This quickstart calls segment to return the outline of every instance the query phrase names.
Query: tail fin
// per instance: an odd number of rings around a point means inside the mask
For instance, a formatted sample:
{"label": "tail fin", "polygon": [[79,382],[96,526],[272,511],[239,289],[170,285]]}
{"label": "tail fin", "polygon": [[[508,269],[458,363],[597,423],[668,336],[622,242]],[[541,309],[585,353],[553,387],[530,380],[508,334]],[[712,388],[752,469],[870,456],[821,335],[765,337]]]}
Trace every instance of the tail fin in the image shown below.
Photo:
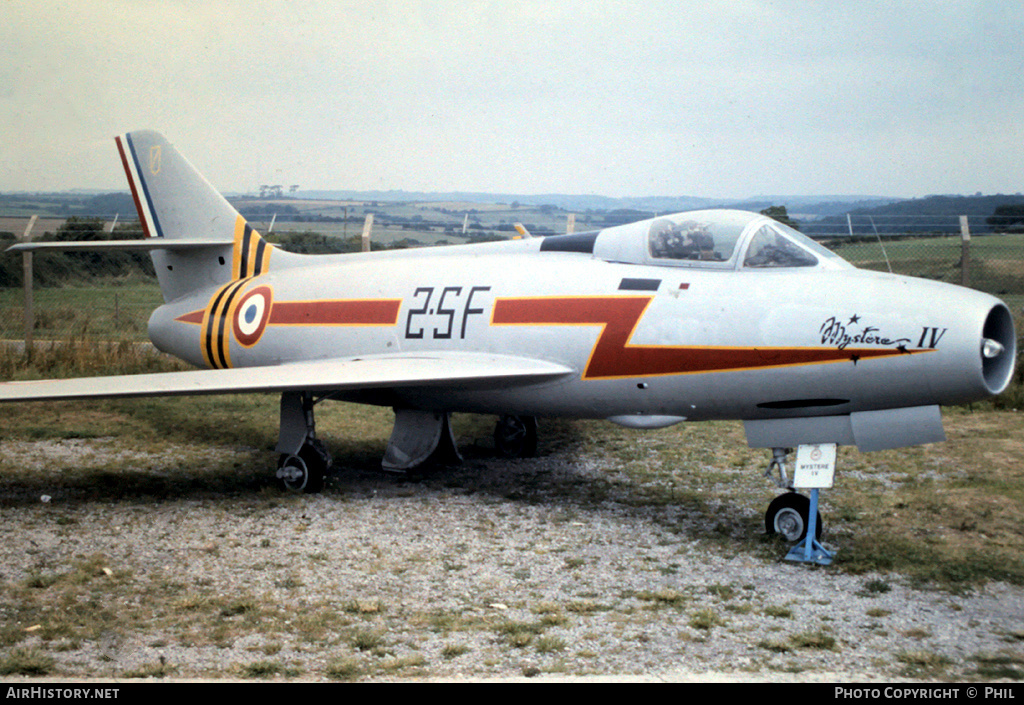
{"label": "tail fin", "polygon": [[[137,131],[118,136],[116,142],[146,238],[165,238],[169,249],[153,249],[152,256],[164,298],[169,301],[193,291],[261,274],[267,270],[272,249],[230,204],[160,133],[153,131]],[[216,246],[186,249],[174,245],[200,241],[222,241],[223,249]]]}

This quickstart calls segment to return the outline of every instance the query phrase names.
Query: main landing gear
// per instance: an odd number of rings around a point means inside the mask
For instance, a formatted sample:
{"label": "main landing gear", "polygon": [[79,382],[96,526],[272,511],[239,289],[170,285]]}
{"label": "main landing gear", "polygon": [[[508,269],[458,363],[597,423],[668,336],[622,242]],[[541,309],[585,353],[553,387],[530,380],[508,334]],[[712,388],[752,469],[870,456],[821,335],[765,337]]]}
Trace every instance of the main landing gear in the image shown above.
{"label": "main landing gear", "polygon": [[[786,448],[774,448],[772,461],[764,475],[787,492],[778,496],[770,503],[765,515],[765,532],[770,535],[778,535],[788,542],[794,543],[805,540],[810,522],[810,498],[795,491],[792,486],[792,480],[788,477],[785,464],[787,456],[793,450]],[[815,538],[820,539],[822,528],[821,514],[816,512],[815,531]],[[779,473],[777,478],[772,477],[773,472]]]}
{"label": "main landing gear", "polygon": [[538,441],[538,426],[536,418],[532,416],[522,416],[506,415],[499,418],[496,424],[494,435],[495,448],[499,454],[506,458],[524,458],[536,456]]}
{"label": "main landing gear", "polygon": [[[322,491],[333,461],[324,444],[316,436],[313,406],[326,397],[316,400],[310,392],[291,391],[282,393],[280,405],[280,433],[276,450],[280,454],[276,476],[286,490],[298,492],[315,493]],[[445,463],[461,461],[447,412],[440,412],[395,408],[395,423],[381,464],[385,471],[406,472],[423,464],[433,458]],[[510,458],[532,457],[537,452],[537,420],[530,416],[504,416],[499,419],[494,434],[496,448],[501,455]]]}
{"label": "main landing gear", "polygon": [[323,490],[328,472],[332,464],[332,458],[323,443],[316,438],[313,408],[315,401],[310,393],[296,392],[284,392],[281,399],[281,420],[279,441],[276,449],[280,454],[276,476],[287,490],[308,493],[317,493]]}

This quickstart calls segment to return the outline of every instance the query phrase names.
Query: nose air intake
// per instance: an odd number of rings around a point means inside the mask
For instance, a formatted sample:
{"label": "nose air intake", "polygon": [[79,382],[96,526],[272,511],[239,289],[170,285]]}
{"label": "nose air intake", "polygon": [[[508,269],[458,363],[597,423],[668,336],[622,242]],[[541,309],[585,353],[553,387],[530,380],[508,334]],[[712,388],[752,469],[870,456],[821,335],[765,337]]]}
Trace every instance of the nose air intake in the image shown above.
{"label": "nose air intake", "polygon": [[979,350],[983,378],[990,394],[995,395],[1004,391],[1010,382],[1012,377],[1016,358],[1016,339],[1012,317],[1008,309],[1003,304],[992,307],[985,321]]}

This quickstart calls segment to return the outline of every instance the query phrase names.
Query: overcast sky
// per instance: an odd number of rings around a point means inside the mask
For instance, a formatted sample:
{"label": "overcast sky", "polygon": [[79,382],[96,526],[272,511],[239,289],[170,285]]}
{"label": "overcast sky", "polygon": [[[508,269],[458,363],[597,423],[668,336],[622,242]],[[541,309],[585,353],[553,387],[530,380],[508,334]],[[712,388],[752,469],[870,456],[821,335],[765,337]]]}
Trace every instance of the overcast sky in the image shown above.
{"label": "overcast sky", "polygon": [[1017,0],[754,1],[444,0],[236,2],[231,0],[0,0],[0,190],[125,189],[112,136],[146,127],[162,131],[219,189],[254,192],[260,184],[298,184],[305,189],[379,189],[730,197],[776,194],[864,194],[912,197],[935,193],[1012,193],[1024,190],[1024,4]]}

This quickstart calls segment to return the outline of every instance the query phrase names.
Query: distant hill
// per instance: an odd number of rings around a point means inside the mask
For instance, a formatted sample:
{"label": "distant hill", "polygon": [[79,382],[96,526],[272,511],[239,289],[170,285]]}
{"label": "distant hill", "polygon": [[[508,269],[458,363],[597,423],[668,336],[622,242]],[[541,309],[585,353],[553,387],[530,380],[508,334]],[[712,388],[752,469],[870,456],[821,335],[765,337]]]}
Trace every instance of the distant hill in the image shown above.
{"label": "distant hill", "polygon": [[540,194],[532,195],[478,192],[419,192],[401,191],[309,190],[296,193],[299,198],[338,200],[394,202],[421,202],[516,203],[533,206],[550,205],[569,212],[610,211],[626,210],[647,213],[668,213],[707,208],[735,208],[745,210],[761,211],[771,206],[786,205],[789,212],[805,218],[815,218],[844,213],[854,208],[872,207],[900,201],[896,197],[856,195],[849,196],[839,195],[809,196],[803,195],[768,195],[742,199],[686,196],[612,197],[593,194]]}
{"label": "distant hill", "polygon": [[835,215],[842,215],[854,210],[874,208],[898,202],[905,199],[893,197],[856,195],[850,196],[830,195],[816,196],[779,195],[775,196],[762,196],[730,203],[729,206],[740,210],[761,211],[772,206],[786,205],[789,214],[798,219],[815,219]]}
{"label": "distant hill", "polygon": [[[289,195],[296,199],[396,203],[442,203],[517,204],[527,207],[546,207],[579,214],[591,212],[613,214],[616,223],[626,218],[641,219],[658,214],[705,208],[734,208],[759,212],[771,206],[785,206],[790,216],[818,235],[848,233],[847,213],[851,214],[855,232],[871,232],[884,220],[890,224],[902,219],[918,219],[919,228],[928,227],[922,217],[943,218],[943,229],[952,229],[958,215],[972,215],[972,232],[984,232],[984,220],[1000,206],[1024,204],[1024,195],[937,195],[915,199],[862,195],[765,195],[742,199],[705,198],[689,196],[611,197],[593,194],[524,194],[452,191],[448,192],[329,190],[308,190]],[[81,189],[76,191],[45,194],[0,194],[0,215],[21,215],[33,213],[63,217],[71,216],[112,218],[117,213],[123,218],[134,218],[134,204],[129,192],[98,193]],[[260,213],[260,203],[270,203],[249,196],[239,200],[231,194],[224,194],[250,215]],[[270,210],[287,216],[279,204]]]}
{"label": "distant hill", "polygon": [[915,199],[908,199],[874,206],[849,209],[849,221],[846,212],[831,215],[814,221],[810,228],[815,236],[839,235],[848,234],[851,224],[854,234],[871,234],[876,230],[885,233],[906,233],[911,234],[947,232],[959,232],[959,216],[968,215],[972,234],[983,234],[992,230],[986,221],[999,206],[1024,205],[1024,195],[1010,195],[978,195],[972,196],[938,195]]}
{"label": "distant hill", "polygon": [[601,211],[629,209],[653,212],[681,211],[722,205],[723,200],[684,196],[668,197],[615,198],[593,194],[572,195],[568,194],[536,194],[530,195],[503,193],[473,192],[420,192],[393,190],[385,191],[326,190],[298,191],[296,197],[310,199],[395,202],[462,202],[487,204],[502,203],[510,204],[514,202],[525,205],[535,206],[548,205],[572,212]]}

